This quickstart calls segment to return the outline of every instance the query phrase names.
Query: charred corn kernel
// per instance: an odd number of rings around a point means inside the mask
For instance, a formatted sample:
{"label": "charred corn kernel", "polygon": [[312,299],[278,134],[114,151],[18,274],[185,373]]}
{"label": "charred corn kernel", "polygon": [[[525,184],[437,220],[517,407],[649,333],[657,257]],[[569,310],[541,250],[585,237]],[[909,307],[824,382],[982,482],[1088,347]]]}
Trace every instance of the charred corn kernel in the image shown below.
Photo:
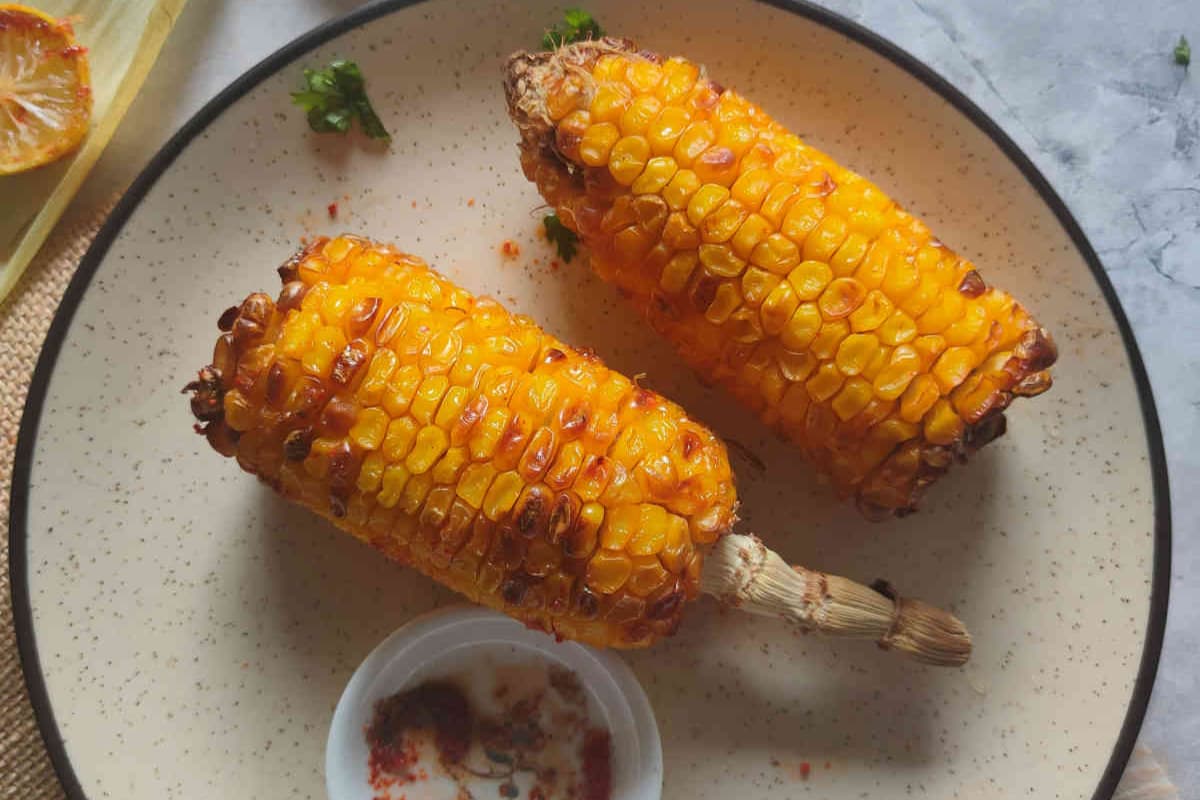
{"label": "charred corn kernel", "polygon": [[660,560],[654,555],[633,556],[631,574],[627,583],[628,590],[637,597],[646,597],[664,585],[670,577]]}
{"label": "charred corn kernel", "polygon": [[[1010,351],[1022,337],[1044,336],[1029,313],[1002,291],[988,288],[971,264],[937,241],[931,231],[874,185],[792,135],[752,102],[707,80],[685,59],[660,60],[618,45],[568,46],[547,59],[545,83],[525,72],[526,94],[509,107],[522,132],[522,167],[563,218],[574,220],[598,274],[618,285],[696,367],[731,390],[767,423],[794,440],[839,489],[872,510],[910,508],[922,488],[946,468],[945,451],[918,430],[902,443],[867,439],[871,431],[886,422],[921,423],[939,397],[954,391],[952,407],[967,420],[1007,405],[1017,384],[1031,373],[1008,356],[992,378],[973,366]],[[565,124],[540,108],[541,99],[569,75],[580,76],[584,95],[603,109],[620,108],[611,120],[624,135],[645,137],[649,156],[631,187],[584,170],[590,163],[572,148],[605,122],[591,115]],[[651,215],[635,216],[628,200],[660,201]],[[823,399],[790,391],[797,375]]]}
{"label": "charred corn kernel", "polygon": [[801,351],[807,348],[817,336],[821,328],[822,321],[820,311],[815,303],[810,302],[799,304],[779,334],[780,343],[786,348],[795,351]]}
{"label": "charred corn kernel", "polygon": [[376,407],[362,409],[349,432],[349,438],[352,443],[363,450],[370,451],[378,449],[383,442],[389,425],[390,419],[383,409]]}
{"label": "charred corn kernel", "polygon": [[870,334],[851,334],[842,340],[837,349],[835,359],[838,369],[846,376],[857,376],[865,370],[879,350],[880,346],[877,338]]}
{"label": "charred corn kernel", "polygon": [[930,374],[919,374],[909,385],[902,395],[900,409],[902,420],[911,423],[919,422],[940,397],[940,391],[935,379]]}
{"label": "charred corn kernel", "polygon": [[723,205],[729,197],[729,190],[724,187],[714,184],[704,184],[699,187],[692,196],[687,207],[688,220],[694,226],[699,227],[707,217]]}
{"label": "charred corn kernel", "polygon": [[890,400],[900,397],[921,370],[921,360],[915,349],[907,345],[902,345],[895,348],[886,366],[874,377],[873,384],[876,393],[880,398]]}
{"label": "charred corn kernel", "polygon": [[825,362],[805,384],[811,398],[819,402],[824,402],[834,395],[841,387],[844,381],[843,375],[833,362]]}
{"label": "charred corn kernel", "polygon": [[623,586],[630,576],[632,571],[632,563],[629,556],[622,552],[602,549],[596,552],[589,561],[586,574],[586,582],[589,588],[603,595],[610,595],[615,593]]}
{"label": "charred corn kernel", "polygon": [[587,166],[599,167],[608,165],[610,153],[620,137],[620,132],[617,126],[609,122],[591,125],[584,134],[579,144],[579,158]]}
{"label": "charred corn kernel", "polygon": [[[672,210],[679,211],[687,209],[693,196],[701,188],[701,183],[694,171],[686,169],[679,169],[674,175],[662,192],[662,196]],[[673,158],[671,163],[676,163]]]}
{"label": "charred corn kernel", "polygon": [[623,186],[630,186],[643,171],[650,156],[649,145],[645,137],[635,135],[625,137],[617,141],[613,146],[609,156],[609,170],[615,180]]}
{"label": "charred corn kernel", "polygon": [[649,159],[643,172],[631,185],[631,190],[637,194],[660,194],[672,179],[677,171],[677,166],[673,159],[665,156],[657,156]]}
{"label": "charred corn kernel", "polygon": [[839,319],[823,323],[819,332],[809,345],[809,351],[816,357],[822,360],[833,359],[840,345],[849,334],[849,324],[844,320]]}
{"label": "charred corn kernel", "polygon": [[[917,333],[915,322],[901,310],[894,310],[883,322],[875,332],[882,343],[893,346],[910,342],[916,337]],[[850,319],[853,325],[853,313]]]}
{"label": "charred corn kernel", "polygon": [[830,405],[841,421],[847,421],[854,417],[866,408],[873,398],[872,384],[861,377],[854,377],[847,380]]}

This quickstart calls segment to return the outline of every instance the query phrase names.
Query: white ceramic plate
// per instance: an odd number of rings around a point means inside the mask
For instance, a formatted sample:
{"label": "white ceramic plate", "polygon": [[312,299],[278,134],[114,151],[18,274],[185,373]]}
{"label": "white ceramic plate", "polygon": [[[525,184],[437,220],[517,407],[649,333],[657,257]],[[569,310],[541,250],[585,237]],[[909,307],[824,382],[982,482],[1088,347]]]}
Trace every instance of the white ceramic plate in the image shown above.
{"label": "white ceramic plate", "polygon": [[[636,373],[763,459],[765,472],[737,462],[747,524],[791,559],[863,579],[886,575],[905,591],[954,608],[977,635],[974,659],[963,671],[923,669],[859,645],[802,637],[769,620],[737,618],[698,602],[676,638],[626,658],[650,696],[662,732],[666,797],[1109,797],[1143,715],[1163,630],[1169,539],[1165,471],[1152,402],[1132,340],[1096,258],[1062,204],[1023,156],[978,110],[928,70],[869,33],[813,7],[671,1],[631,4],[588,2],[605,26],[660,51],[686,53],[836,156],[878,180],[1031,307],[1056,336],[1062,352],[1052,393],[1012,408],[1008,435],[930,491],[921,514],[875,526],[834,502],[788,449],[724,397],[701,386],[614,294],[580,267],[550,272],[548,246],[536,239],[538,196],[521,175],[500,88],[500,67],[509,51],[532,45],[561,11],[547,3],[382,3],[315,31],[257,66],[204,109],[156,158],[116,212],[73,282],[39,365],[21,432],[12,506],[13,584],[26,672],[55,763],[73,797],[320,797],[324,730],[352,668],[389,630],[452,596],[272,495],[193,436],[181,386],[209,356],[219,312],[251,291],[278,285],[273,270],[305,234],[352,230],[400,243],[474,290],[494,293],[571,341],[592,345],[622,372]],[[395,137],[390,153],[361,140],[313,135],[288,99],[302,68],[337,56],[356,58]],[[497,251],[504,238],[520,243],[522,257],[507,261]]]}

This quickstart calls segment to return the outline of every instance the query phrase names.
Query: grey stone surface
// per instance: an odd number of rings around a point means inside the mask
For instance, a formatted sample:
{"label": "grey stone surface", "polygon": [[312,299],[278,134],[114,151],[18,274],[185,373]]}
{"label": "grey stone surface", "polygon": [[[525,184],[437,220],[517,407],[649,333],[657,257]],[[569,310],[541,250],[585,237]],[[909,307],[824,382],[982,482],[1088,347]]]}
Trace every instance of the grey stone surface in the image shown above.
{"label": "grey stone surface", "polygon": [[[990,114],[1030,156],[1069,205],[1102,258],[1135,331],[1154,388],[1170,466],[1175,538],[1167,640],[1143,739],[1166,764],[1183,797],[1200,796],[1200,712],[1200,679],[1194,666],[1200,654],[1200,491],[1200,287],[1200,4],[1196,0],[1132,3],[1104,0],[1056,3],[1048,0],[825,0],[825,5],[869,27],[932,66]],[[294,36],[359,4],[350,0],[256,0],[252,3],[192,0],[141,94],[75,206],[78,213],[124,186],[183,121],[237,75]],[[1191,75],[1171,62],[1171,49],[1181,33],[1189,36],[1197,50]]]}

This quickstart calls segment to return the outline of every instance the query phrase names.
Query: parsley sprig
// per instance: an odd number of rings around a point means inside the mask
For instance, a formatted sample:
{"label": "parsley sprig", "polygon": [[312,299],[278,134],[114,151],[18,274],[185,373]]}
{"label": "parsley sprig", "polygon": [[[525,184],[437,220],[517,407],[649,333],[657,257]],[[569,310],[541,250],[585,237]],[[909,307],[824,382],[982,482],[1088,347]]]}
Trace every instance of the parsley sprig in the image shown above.
{"label": "parsley sprig", "polygon": [[604,36],[603,30],[590,13],[578,8],[569,8],[564,11],[564,21],[544,33],[541,44],[543,50],[552,50],[567,44],[589,39],[598,39]]}
{"label": "parsley sprig", "polygon": [[353,121],[356,117],[364,133],[371,138],[390,142],[391,137],[371,105],[365,90],[365,80],[358,65],[352,61],[340,59],[331,62],[326,68],[317,70],[306,68],[304,72],[305,87],[291,94],[293,103],[305,110],[310,128],[319,133],[347,133]]}
{"label": "parsley sprig", "polygon": [[556,214],[549,214],[542,219],[546,238],[555,245],[558,253],[565,263],[569,263],[577,253],[578,237],[576,233],[564,225]]}
{"label": "parsley sprig", "polygon": [[1178,42],[1175,46],[1173,51],[1175,63],[1186,68],[1190,65],[1191,53],[1190,45],[1185,36],[1181,35]]}

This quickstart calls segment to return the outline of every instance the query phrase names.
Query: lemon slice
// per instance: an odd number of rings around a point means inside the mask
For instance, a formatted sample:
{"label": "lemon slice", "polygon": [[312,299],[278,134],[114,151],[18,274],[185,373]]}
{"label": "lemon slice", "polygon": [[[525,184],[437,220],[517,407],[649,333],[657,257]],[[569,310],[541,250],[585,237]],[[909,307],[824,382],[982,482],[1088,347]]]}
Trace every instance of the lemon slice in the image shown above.
{"label": "lemon slice", "polygon": [[0,175],[25,171],[56,160],[75,149],[87,133],[92,104],[89,70],[85,50],[75,39],[69,24],[22,5],[0,4]]}

